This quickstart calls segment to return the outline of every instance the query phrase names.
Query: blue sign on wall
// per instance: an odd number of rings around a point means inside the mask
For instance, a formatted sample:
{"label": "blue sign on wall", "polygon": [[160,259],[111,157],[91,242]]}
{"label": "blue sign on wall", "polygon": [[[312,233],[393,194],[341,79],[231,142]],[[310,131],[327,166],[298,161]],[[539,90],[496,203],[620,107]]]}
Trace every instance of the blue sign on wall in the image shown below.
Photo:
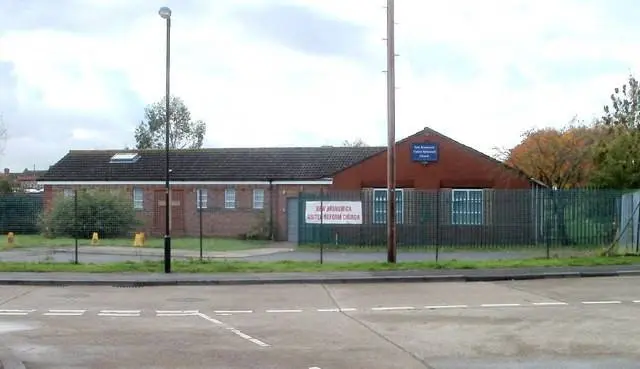
{"label": "blue sign on wall", "polygon": [[412,160],[415,162],[437,162],[439,157],[439,148],[437,143],[413,143],[412,146]]}

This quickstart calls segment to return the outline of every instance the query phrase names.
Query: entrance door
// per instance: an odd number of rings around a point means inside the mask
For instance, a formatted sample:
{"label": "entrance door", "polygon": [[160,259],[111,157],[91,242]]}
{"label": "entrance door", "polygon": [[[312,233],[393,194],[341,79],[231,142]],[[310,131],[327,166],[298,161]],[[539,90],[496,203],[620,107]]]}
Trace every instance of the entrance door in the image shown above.
{"label": "entrance door", "polygon": [[[170,228],[172,234],[175,233],[180,234],[184,233],[185,224],[184,213],[184,191],[181,189],[171,189],[171,204],[172,206],[170,210],[171,219]],[[154,203],[155,207],[154,216],[154,226],[158,231],[163,232],[166,224],[165,207],[165,190],[157,190],[154,194]]]}
{"label": "entrance door", "polygon": [[299,217],[298,198],[287,198],[287,223],[288,241],[298,243],[299,237]]}

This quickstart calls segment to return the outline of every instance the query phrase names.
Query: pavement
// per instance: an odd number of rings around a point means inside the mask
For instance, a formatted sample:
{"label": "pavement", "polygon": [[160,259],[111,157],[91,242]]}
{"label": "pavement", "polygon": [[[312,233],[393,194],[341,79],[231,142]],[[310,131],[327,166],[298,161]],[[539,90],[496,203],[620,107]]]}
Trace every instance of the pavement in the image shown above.
{"label": "pavement", "polygon": [[470,283],[308,284],[241,286],[168,286],[129,288],[116,288],[108,286],[5,286],[0,289],[0,347],[4,347],[28,369],[132,368],[294,369],[548,369],[638,368],[640,360],[640,328],[637,321],[640,308],[640,277],[623,277],[504,281]]}
{"label": "pavement", "polygon": [[[291,243],[275,243],[270,247],[235,251],[203,252],[203,257],[210,259],[227,259],[251,261],[320,261],[321,257],[319,250],[299,250]],[[107,263],[131,261],[162,260],[164,251],[160,248],[144,248],[101,246],[80,246],[78,250],[79,261],[85,263]],[[41,248],[13,249],[0,251],[0,261],[29,262],[47,261],[52,262],[68,262],[74,259],[76,250],[72,247],[57,247],[53,248]],[[510,251],[447,251],[444,247],[438,255],[438,260],[466,260],[519,259],[538,257],[546,256],[546,250],[542,248],[525,251],[520,250]],[[386,260],[387,252],[370,251],[346,252],[335,251],[328,247],[322,254],[323,262],[365,262]],[[435,249],[424,251],[398,251],[398,261],[415,261],[436,260]],[[183,250],[173,248],[172,253],[172,259],[182,259],[199,258],[199,250]]]}
{"label": "pavement", "polygon": [[488,269],[442,269],[387,271],[293,273],[155,273],[92,273],[58,272],[35,273],[31,272],[0,272],[0,285],[50,285],[63,286],[82,285],[97,286],[101,285],[114,286],[135,286],[218,285],[304,284],[319,284],[425,282],[474,282],[508,280],[555,279],[566,278],[609,277],[640,275],[640,265],[573,267],[504,268]]}

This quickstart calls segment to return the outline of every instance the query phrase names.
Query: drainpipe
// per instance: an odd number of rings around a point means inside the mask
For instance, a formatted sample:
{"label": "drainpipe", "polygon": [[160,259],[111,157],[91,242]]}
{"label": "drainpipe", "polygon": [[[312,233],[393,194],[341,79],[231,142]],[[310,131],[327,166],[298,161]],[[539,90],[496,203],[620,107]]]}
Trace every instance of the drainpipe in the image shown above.
{"label": "drainpipe", "polygon": [[273,217],[274,209],[274,199],[275,201],[273,194],[273,181],[274,180],[270,179],[268,180],[269,184],[269,193],[270,203],[269,207],[270,211],[269,220],[269,229],[270,235],[269,237],[271,241],[274,241]]}

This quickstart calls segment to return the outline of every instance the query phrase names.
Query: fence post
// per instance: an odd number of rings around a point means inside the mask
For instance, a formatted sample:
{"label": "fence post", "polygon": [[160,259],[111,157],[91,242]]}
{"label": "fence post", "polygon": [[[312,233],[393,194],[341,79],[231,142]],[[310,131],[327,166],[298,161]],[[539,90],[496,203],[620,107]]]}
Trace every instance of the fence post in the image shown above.
{"label": "fence post", "polygon": [[203,259],[203,231],[202,210],[202,189],[198,189],[198,195],[199,227],[199,241],[200,261],[204,260]]}
{"label": "fence post", "polygon": [[320,240],[320,263],[323,264],[324,259],[323,232],[323,200],[324,194],[323,187],[321,187],[320,190],[320,224],[319,228]]}
{"label": "fence post", "polygon": [[79,263],[78,256],[78,233],[79,229],[78,220],[78,190],[74,188],[74,245],[75,243],[74,252],[74,263],[77,264]]}

